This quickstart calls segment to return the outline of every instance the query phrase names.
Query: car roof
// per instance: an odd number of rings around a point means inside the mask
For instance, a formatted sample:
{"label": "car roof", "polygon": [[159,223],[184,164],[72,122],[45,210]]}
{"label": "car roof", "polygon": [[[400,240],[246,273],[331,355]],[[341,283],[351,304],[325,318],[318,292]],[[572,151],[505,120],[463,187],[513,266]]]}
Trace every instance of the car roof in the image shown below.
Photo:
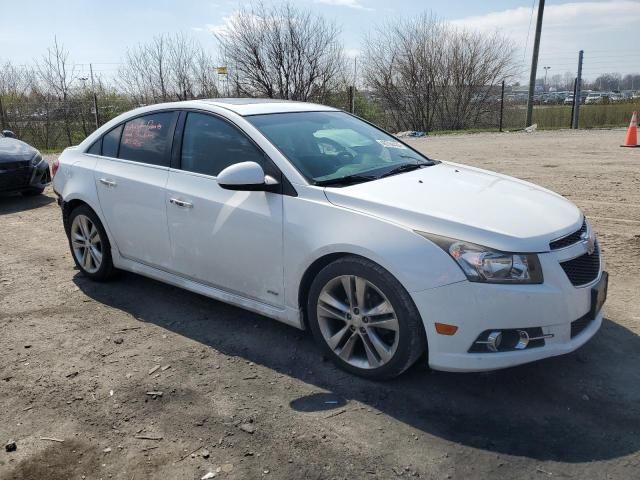
{"label": "car roof", "polygon": [[304,102],[285,100],[258,98],[216,98],[214,99],[207,99],[195,100],[188,102],[193,105],[199,103],[224,108],[242,116],[273,113],[301,112],[310,111],[338,111],[338,109],[324,105]]}

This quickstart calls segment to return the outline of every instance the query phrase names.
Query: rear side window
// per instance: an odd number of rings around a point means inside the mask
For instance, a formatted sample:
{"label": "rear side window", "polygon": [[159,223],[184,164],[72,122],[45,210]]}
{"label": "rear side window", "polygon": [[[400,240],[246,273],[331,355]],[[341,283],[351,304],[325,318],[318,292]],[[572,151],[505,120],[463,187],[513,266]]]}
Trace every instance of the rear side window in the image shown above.
{"label": "rear side window", "polygon": [[118,153],[118,145],[120,141],[120,138],[123,127],[119,126],[104,135],[102,142],[102,156],[112,157],[116,158]]}
{"label": "rear side window", "polygon": [[101,154],[102,140],[102,138],[98,138],[100,139],[96,140],[86,152],[86,153],[90,154],[99,155]]}
{"label": "rear side window", "polygon": [[118,157],[123,159],[160,166],[169,166],[169,154],[172,140],[173,126],[177,112],[162,112],[136,118],[125,123],[122,135]]}
{"label": "rear side window", "polygon": [[182,145],[181,166],[183,170],[215,176],[226,167],[240,162],[253,161],[264,167],[264,158],[262,152],[250,141],[248,137],[231,124],[215,116],[193,112],[189,112],[187,117],[184,129]]}

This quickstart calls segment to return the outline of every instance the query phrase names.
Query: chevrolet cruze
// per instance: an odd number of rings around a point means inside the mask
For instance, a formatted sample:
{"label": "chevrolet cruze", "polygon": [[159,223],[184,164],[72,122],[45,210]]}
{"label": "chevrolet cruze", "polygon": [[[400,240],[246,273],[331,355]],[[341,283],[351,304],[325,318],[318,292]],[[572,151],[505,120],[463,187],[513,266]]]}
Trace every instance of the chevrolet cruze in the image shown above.
{"label": "chevrolet cruze", "polygon": [[389,378],[400,374],[421,357],[435,370],[478,371],[508,367],[573,351],[589,340],[601,326],[608,279],[593,228],[578,208],[564,198],[534,184],[478,169],[430,159],[373,125],[347,113],[326,106],[294,102],[248,99],[216,99],[154,105],[127,112],[101,127],[78,146],[66,149],[54,166],[54,184],[74,261],[83,274],[99,282],[110,278],[117,269],[134,272],[214,298],[312,332],[322,350],[342,368],[369,378]]}

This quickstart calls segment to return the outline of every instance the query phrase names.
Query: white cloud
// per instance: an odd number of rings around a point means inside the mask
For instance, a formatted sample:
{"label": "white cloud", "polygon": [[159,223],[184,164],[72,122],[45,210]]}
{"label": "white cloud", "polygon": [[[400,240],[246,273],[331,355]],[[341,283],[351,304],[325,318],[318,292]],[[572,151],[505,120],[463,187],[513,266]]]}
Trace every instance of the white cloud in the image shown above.
{"label": "white cloud", "polygon": [[347,58],[354,58],[359,57],[362,53],[360,49],[354,48],[344,48],[344,53]]}
{"label": "white cloud", "polygon": [[[574,30],[591,31],[595,28],[601,32],[618,30],[622,24],[631,24],[640,22],[640,9],[637,1],[625,0],[614,0],[606,2],[578,2],[555,5],[546,5],[544,13],[543,30],[550,30],[563,29],[565,34],[570,35]],[[485,31],[492,31],[506,29],[525,37],[531,17],[531,10],[527,7],[520,7],[515,9],[489,13],[484,15],[468,17],[451,21],[452,24]],[[535,10],[531,27],[535,22]]]}
{"label": "white cloud", "polygon": [[[540,63],[551,66],[551,73],[562,73],[575,70],[577,62],[578,50],[585,49],[586,75],[593,76],[606,71],[623,71],[637,70],[639,66],[620,63],[615,57],[615,53],[622,48],[627,51],[637,48],[637,25],[640,25],[640,5],[638,1],[626,0],[571,2],[560,4],[546,5],[544,12],[541,45]],[[519,52],[515,60],[523,61],[523,68],[528,69],[536,22],[536,11],[532,12],[528,6],[452,20],[450,23],[456,26],[485,33],[499,33],[512,39],[513,45]]]}
{"label": "white cloud", "polygon": [[373,9],[365,6],[361,4],[358,0],[315,0],[316,3],[324,4],[326,5],[346,7],[356,9],[367,10],[372,11]]}

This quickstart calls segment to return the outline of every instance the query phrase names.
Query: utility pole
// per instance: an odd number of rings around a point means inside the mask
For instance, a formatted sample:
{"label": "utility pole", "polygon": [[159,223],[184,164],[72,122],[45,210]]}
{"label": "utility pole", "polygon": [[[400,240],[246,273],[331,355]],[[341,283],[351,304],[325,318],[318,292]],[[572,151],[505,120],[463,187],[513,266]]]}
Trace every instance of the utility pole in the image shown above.
{"label": "utility pole", "polygon": [[357,68],[357,57],[354,57],[354,74],[352,86],[350,88],[349,105],[350,113],[354,113],[355,111],[355,96],[356,90]]}
{"label": "utility pole", "polygon": [[578,69],[574,99],[574,105],[572,129],[579,129],[579,112],[581,101],[581,94],[582,72],[583,59],[584,51],[580,49],[579,56],[578,65]]}
{"label": "utility pole", "polygon": [[526,127],[531,126],[532,122],[533,106],[533,100],[535,88],[535,81],[536,79],[540,40],[542,25],[545,0],[539,0],[535,37],[534,43],[530,76],[526,122]]}
{"label": "utility pole", "polygon": [[573,90],[573,100],[572,104],[571,111],[570,123],[569,128],[573,128],[573,119],[575,107],[576,89],[577,82],[577,78],[574,79]]}
{"label": "utility pole", "polygon": [[544,82],[544,90],[547,91],[547,78],[548,70],[552,68],[549,66],[544,66],[545,73]]}
{"label": "utility pole", "polygon": [[2,95],[0,95],[0,130],[4,130],[5,128],[5,122],[4,111],[2,101]]}
{"label": "utility pole", "polygon": [[99,118],[98,109],[97,94],[96,96],[94,77],[93,72],[92,65],[90,62],[90,74],[92,89],[93,100],[94,108],[94,112],[95,128],[98,129],[99,127]]}
{"label": "utility pole", "polygon": [[501,89],[501,96],[500,109],[499,128],[499,132],[503,132],[503,122],[504,102],[505,83],[504,79],[502,82]]}

